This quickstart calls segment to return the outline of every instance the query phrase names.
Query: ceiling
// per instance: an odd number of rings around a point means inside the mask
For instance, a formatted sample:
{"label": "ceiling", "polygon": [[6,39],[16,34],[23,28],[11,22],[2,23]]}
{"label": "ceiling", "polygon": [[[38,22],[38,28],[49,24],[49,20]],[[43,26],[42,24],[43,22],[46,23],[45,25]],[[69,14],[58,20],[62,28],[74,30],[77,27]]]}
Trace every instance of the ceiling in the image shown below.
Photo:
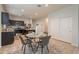
{"label": "ceiling", "polygon": [[46,6],[44,6],[44,3],[42,7],[39,6],[38,8],[38,4],[7,4],[3,6],[5,7],[5,9],[10,15],[14,15],[15,16],[29,18],[36,19],[40,18],[47,17],[49,12],[53,12],[60,9],[65,7],[69,5],[61,4],[50,4]]}

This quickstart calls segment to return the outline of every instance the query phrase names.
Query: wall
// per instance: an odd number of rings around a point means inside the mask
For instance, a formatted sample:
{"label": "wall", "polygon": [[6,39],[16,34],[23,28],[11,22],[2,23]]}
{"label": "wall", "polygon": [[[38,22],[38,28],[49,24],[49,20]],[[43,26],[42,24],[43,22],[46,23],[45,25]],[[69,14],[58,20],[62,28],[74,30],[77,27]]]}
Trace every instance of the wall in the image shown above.
{"label": "wall", "polygon": [[[52,35],[52,37],[56,38],[63,41],[71,43],[73,45],[78,46],[78,42],[79,44],[78,39],[79,41],[78,34],[78,5],[72,5],[67,7],[52,13],[49,13],[48,18],[49,22],[48,20],[48,31],[49,35]],[[70,37],[70,35],[71,35],[71,36]]]}
{"label": "wall", "polygon": [[79,46],[79,4],[78,6],[78,48]]}
{"label": "wall", "polygon": [[48,18],[40,18],[42,19],[33,20],[33,24],[34,28],[33,26],[34,30],[37,23],[38,25],[38,27],[37,32],[40,33],[44,32],[48,32]]}
{"label": "wall", "polygon": [[0,4],[0,48],[1,46],[1,12],[4,11],[3,8],[2,4],[1,6]]}

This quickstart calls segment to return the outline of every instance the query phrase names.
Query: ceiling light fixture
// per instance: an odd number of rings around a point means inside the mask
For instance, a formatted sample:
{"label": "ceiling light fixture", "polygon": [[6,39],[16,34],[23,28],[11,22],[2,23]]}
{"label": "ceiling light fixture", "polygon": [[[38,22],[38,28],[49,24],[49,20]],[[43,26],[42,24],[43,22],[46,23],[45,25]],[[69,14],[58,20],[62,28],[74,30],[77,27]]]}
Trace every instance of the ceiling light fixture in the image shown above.
{"label": "ceiling light fixture", "polygon": [[23,12],[24,12],[24,9],[20,10]]}
{"label": "ceiling light fixture", "polygon": [[48,4],[38,4],[37,7],[48,7]]}
{"label": "ceiling light fixture", "polygon": [[31,15],[30,18],[32,18]]}
{"label": "ceiling light fixture", "polygon": [[36,17],[38,14],[39,13],[35,13]]}
{"label": "ceiling light fixture", "polygon": [[48,4],[45,4],[45,7],[48,7]]}

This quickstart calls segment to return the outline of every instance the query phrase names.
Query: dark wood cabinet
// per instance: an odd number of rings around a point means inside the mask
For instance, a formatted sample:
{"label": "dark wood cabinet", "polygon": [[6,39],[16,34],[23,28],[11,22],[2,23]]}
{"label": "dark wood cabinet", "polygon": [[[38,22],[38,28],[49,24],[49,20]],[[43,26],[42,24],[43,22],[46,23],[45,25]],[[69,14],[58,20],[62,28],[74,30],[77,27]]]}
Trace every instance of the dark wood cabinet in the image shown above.
{"label": "dark wood cabinet", "polygon": [[13,20],[9,20],[10,25],[14,26],[19,25],[20,26],[24,26],[24,21],[19,21]]}
{"label": "dark wood cabinet", "polygon": [[[14,42],[14,32],[10,32],[2,30],[1,35],[1,46],[3,46],[11,44]],[[9,22],[9,14],[5,12],[1,12],[1,24],[4,25],[8,26]],[[7,29],[6,28],[6,30],[7,30]]]}
{"label": "dark wood cabinet", "polygon": [[4,32],[0,33],[2,34],[2,39],[1,44],[2,46],[12,44],[14,41],[14,32]]}
{"label": "dark wood cabinet", "polygon": [[2,23],[1,21],[2,25],[6,24],[7,26],[9,22],[9,14],[5,12],[1,12],[1,19]]}

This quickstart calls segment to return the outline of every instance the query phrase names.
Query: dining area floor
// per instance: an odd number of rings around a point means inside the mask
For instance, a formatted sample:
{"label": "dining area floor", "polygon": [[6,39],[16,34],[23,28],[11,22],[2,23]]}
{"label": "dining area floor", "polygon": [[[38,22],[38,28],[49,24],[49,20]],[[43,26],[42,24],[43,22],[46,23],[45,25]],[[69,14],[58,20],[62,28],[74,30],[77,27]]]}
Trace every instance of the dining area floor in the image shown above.
{"label": "dining area floor", "polygon": [[[79,48],[71,45],[71,44],[65,42],[52,38],[51,38],[48,45],[49,47],[49,53],[47,51],[46,47],[43,48],[43,54],[75,54],[79,54]],[[20,39],[20,38],[15,36],[14,41],[14,43],[13,44],[0,47],[0,54],[23,54],[22,45]],[[26,47],[25,54],[41,54],[41,48],[37,48],[39,49],[34,53],[33,52],[29,46],[27,44]]]}
{"label": "dining area floor", "polygon": [[[0,49],[0,54],[23,54],[22,45],[20,39],[20,38],[15,36],[14,43],[10,45],[2,46]],[[41,54],[41,48],[39,48],[37,49],[39,50],[34,53],[33,52],[31,48],[30,49],[29,45],[26,45],[25,52],[25,54],[37,54]],[[43,52],[44,54],[48,54],[47,49],[44,49],[47,47],[43,48]]]}

